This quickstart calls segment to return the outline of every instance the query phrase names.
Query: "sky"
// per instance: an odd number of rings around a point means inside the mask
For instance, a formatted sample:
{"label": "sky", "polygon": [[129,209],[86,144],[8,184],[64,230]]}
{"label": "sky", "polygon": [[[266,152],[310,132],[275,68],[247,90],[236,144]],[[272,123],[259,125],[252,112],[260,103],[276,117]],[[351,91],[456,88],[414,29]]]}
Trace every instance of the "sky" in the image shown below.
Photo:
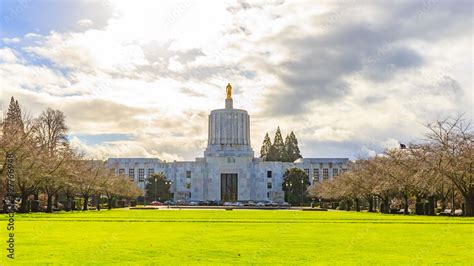
{"label": "sky", "polygon": [[440,119],[462,115],[468,123],[473,117],[473,42],[473,2],[464,0],[374,1],[353,0],[323,1],[308,0],[199,1],[25,0],[1,0],[0,5],[0,90],[3,113],[12,95],[18,100],[24,113],[37,116],[48,107],[65,112],[71,145],[96,158],[121,157],[150,157],[165,160],[191,160],[202,156],[207,143],[207,121],[210,110],[224,108],[225,88],[229,81],[233,87],[234,108],[247,109],[251,117],[251,136],[252,146],[257,157],[266,131],[272,136],[279,125],[284,135],[295,131],[303,157],[344,157],[355,158],[371,156],[398,145],[422,140],[426,131],[425,125]]}

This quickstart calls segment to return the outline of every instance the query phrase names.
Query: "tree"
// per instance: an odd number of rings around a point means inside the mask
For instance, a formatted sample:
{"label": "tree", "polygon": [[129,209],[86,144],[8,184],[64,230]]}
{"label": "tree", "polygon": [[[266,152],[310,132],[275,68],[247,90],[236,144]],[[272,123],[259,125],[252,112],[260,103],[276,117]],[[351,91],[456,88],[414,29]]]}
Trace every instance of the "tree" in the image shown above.
{"label": "tree", "polygon": [[290,168],[285,171],[283,178],[282,189],[285,193],[286,199],[288,203],[295,204],[303,204],[306,191],[307,188],[310,184],[309,178],[307,174],[302,170],[298,168]]}
{"label": "tree", "polygon": [[405,215],[409,214],[408,210],[409,206],[408,198],[414,195],[418,187],[418,183],[420,180],[417,176],[419,170],[416,166],[416,161],[412,158],[407,150],[397,149],[394,149],[385,151],[385,155],[390,159],[386,161],[384,169],[387,176],[393,179],[393,183],[396,187],[399,193],[403,200],[404,213]]}
{"label": "tree", "polygon": [[51,156],[60,149],[63,149],[68,147],[67,133],[68,129],[66,125],[65,116],[61,111],[48,108],[44,111],[43,111],[39,118],[37,119],[34,132],[35,136],[38,141],[40,146],[47,151]]}
{"label": "tree", "polygon": [[434,124],[427,124],[428,132],[427,137],[430,145],[427,147],[432,155],[433,165],[439,173],[449,179],[463,197],[465,206],[465,216],[474,216],[474,151],[473,147],[474,139],[474,134],[470,123],[464,123],[461,116],[438,121]]}
{"label": "tree", "polygon": [[284,145],[285,149],[285,151],[282,158],[281,157],[281,161],[286,162],[291,162],[293,151],[293,146],[291,142],[290,136],[288,134],[285,139]]}
{"label": "tree", "polygon": [[293,131],[286,137],[285,144],[285,155],[284,161],[291,162],[293,162],[302,157],[298,146],[298,142],[296,136]]}
{"label": "tree", "polygon": [[74,181],[76,186],[79,193],[84,199],[83,206],[83,211],[88,210],[88,205],[89,199],[95,192],[98,188],[99,183],[101,178],[104,171],[110,171],[105,166],[103,161],[93,160],[84,160],[76,162],[80,165],[77,166],[80,167],[80,172],[77,177]]}
{"label": "tree", "polygon": [[267,161],[272,145],[270,138],[267,132],[264,138],[262,146],[260,152],[260,158],[261,158],[265,161]]}
{"label": "tree", "polygon": [[150,201],[166,200],[170,199],[170,193],[169,191],[171,186],[171,182],[167,179],[164,173],[160,172],[161,173],[155,173],[150,176],[147,180],[147,183],[145,188],[146,194],[145,196],[149,202]]}
{"label": "tree", "polygon": [[108,204],[108,210],[112,209],[114,200],[118,200],[120,196],[127,197],[131,186],[136,187],[134,183],[129,180],[125,175],[116,175],[113,171],[108,171],[108,173],[106,172],[102,178],[99,185],[101,193],[102,193],[106,196]]}
{"label": "tree", "polygon": [[[39,184],[38,176],[42,171],[44,164],[40,159],[41,154],[37,148],[37,144],[32,136],[33,129],[34,129],[32,121],[27,117],[22,115],[21,109],[18,101],[12,97],[10,103],[3,125],[3,134],[1,140],[1,144],[2,156],[14,155],[14,159],[15,183],[17,192],[19,192],[21,199],[21,203],[19,212],[29,212],[28,197],[37,191]],[[4,165],[0,173],[3,176],[6,160],[5,156]]]}
{"label": "tree", "polygon": [[24,120],[22,116],[21,109],[18,101],[11,97],[11,99],[7,113],[5,119],[3,123],[3,139],[7,141],[3,143],[2,142],[2,146],[8,150],[8,152],[13,152],[21,146],[22,141],[26,136]]}
{"label": "tree", "polygon": [[267,157],[267,161],[282,161],[285,156],[286,150],[285,152],[285,147],[281,133],[280,129],[278,126],[274,139],[273,144],[270,149]]}
{"label": "tree", "polygon": [[52,199],[65,185],[65,181],[64,179],[70,169],[66,164],[73,157],[72,152],[69,148],[69,144],[66,136],[68,129],[65,122],[65,117],[62,111],[49,109],[45,110],[36,121],[34,128],[34,137],[39,145],[38,149],[42,152],[41,160],[45,162],[44,173],[41,174],[42,185],[41,185],[43,192],[45,192],[47,196],[47,212],[52,212],[52,207],[53,203]]}

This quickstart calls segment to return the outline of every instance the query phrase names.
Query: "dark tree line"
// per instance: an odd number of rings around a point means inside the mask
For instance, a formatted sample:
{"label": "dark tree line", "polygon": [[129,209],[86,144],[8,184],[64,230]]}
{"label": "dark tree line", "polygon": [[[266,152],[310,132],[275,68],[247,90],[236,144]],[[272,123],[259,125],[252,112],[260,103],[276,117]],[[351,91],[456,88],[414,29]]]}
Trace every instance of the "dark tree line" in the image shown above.
{"label": "dark tree line", "polygon": [[299,150],[298,141],[293,131],[288,135],[286,137],[284,142],[283,139],[280,128],[278,127],[274,137],[273,144],[267,132],[265,135],[261,149],[260,153],[260,157],[265,161],[270,161],[293,162],[302,157]]}

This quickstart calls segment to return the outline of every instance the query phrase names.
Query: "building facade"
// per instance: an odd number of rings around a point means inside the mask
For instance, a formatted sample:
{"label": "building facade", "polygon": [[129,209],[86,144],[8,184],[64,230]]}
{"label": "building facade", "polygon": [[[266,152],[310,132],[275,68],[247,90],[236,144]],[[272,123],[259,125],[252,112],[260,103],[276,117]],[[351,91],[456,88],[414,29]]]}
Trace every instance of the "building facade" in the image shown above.
{"label": "building facade", "polygon": [[210,111],[208,127],[208,145],[202,158],[198,158],[194,161],[168,162],[153,158],[109,158],[107,162],[108,167],[117,173],[128,176],[139,188],[144,189],[147,177],[154,173],[163,172],[167,178],[172,181],[170,192],[175,200],[201,200],[238,201],[255,201],[272,200],[277,202],[284,201],[283,182],[283,175],[286,169],[295,167],[304,170],[308,175],[311,183],[326,180],[330,180],[347,169],[348,158],[305,158],[299,159],[292,163],[280,162],[269,162],[255,157],[250,140],[250,117],[247,111],[233,108],[232,89],[229,83],[227,87],[227,97],[225,101],[225,108]]}

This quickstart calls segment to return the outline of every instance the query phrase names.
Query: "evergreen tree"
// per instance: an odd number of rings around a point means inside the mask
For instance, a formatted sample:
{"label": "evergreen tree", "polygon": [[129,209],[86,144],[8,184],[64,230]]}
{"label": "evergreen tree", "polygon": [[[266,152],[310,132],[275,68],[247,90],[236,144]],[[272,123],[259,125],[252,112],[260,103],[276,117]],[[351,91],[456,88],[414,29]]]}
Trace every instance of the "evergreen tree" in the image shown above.
{"label": "evergreen tree", "polygon": [[291,138],[290,139],[290,135],[287,135],[285,139],[285,157],[283,161],[288,162],[292,162],[292,155],[294,152],[294,151]]}
{"label": "evergreen tree", "polygon": [[3,125],[3,136],[6,141],[11,141],[14,139],[19,139],[24,131],[24,127],[22,119],[21,110],[18,102],[12,96],[9,106]]}
{"label": "evergreen tree", "polygon": [[285,156],[286,150],[285,152],[285,147],[281,133],[281,131],[279,127],[278,126],[274,139],[273,144],[267,157],[267,161],[282,161]]}
{"label": "evergreen tree", "polygon": [[285,193],[285,200],[294,206],[295,204],[302,205],[307,199],[307,189],[310,184],[309,178],[307,174],[303,170],[296,168],[290,168],[285,171],[283,178],[282,189]]}
{"label": "evergreen tree", "polygon": [[298,146],[298,142],[296,136],[293,131],[292,131],[285,141],[285,145],[288,161],[293,162],[298,159],[302,157]]}
{"label": "evergreen tree", "polygon": [[267,132],[264,138],[260,153],[260,158],[263,158],[264,161],[266,161],[268,157],[272,144],[269,136]]}
{"label": "evergreen tree", "polygon": [[150,176],[147,180],[147,183],[145,187],[146,197],[147,201],[151,202],[154,201],[162,201],[169,200],[170,198],[170,192],[171,182],[167,178],[163,172],[159,172],[161,173],[155,173]]}

